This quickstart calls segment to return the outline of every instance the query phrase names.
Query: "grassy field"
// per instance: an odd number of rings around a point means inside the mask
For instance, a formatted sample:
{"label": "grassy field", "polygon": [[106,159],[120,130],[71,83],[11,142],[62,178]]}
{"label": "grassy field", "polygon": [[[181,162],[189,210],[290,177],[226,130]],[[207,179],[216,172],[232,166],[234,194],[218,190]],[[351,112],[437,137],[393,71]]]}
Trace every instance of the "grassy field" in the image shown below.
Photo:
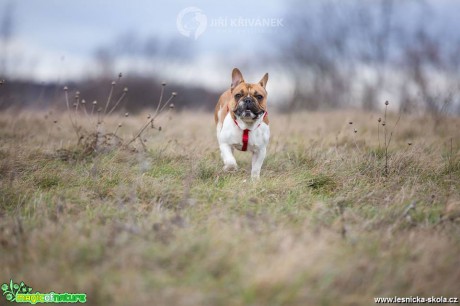
{"label": "grassy field", "polygon": [[[213,115],[203,113],[171,113],[164,115],[157,124],[162,130],[149,129],[140,137],[145,140],[145,150],[138,140],[127,147],[118,147],[114,137],[98,147],[98,154],[85,151],[88,147],[78,145],[67,114],[21,112],[0,114],[0,282],[22,281],[40,292],[87,292],[89,305],[372,305],[377,296],[460,296],[460,118],[403,116],[395,129],[397,115],[391,113],[387,119],[387,142],[394,127],[394,132],[388,150],[388,175],[384,174],[385,158],[383,126],[377,122],[380,113],[338,112],[327,113],[270,114],[272,137],[259,182],[250,181],[250,153],[236,152],[240,168],[236,173],[224,173],[215,135]],[[147,113],[135,116],[105,118],[105,133],[114,131],[119,122],[124,124],[116,131],[125,143],[146,120]],[[94,125],[94,119],[82,118],[78,121],[89,129]]]}

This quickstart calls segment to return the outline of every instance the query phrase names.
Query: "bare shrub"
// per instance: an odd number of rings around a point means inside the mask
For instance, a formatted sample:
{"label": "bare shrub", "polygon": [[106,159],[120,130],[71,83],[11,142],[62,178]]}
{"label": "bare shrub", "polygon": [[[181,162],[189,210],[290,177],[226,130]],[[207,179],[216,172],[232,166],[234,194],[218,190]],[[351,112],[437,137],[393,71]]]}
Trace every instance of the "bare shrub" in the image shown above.
{"label": "bare shrub", "polygon": [[[73,130],[76,136],[77,140],[76,148],[79,153],[80,157],[86,157],[96,153],[101,153],[108,152],[121,147],[129,147],[134,141],[138,140],[145,149],[145,141],[142,137],[145,131],[148,127],[161,131],[161,126],[155,126],[155,120],[163,112],[169,104],[169,109],[173,109],[174,105],[171,101],[177,96],[177,92],[172,92],[167,100],[163,101],[166,83],[162,83],[160,96],[156,106],[155,112],[147,117],[147,121],[131,139],[124,139],[117,133],[124,126],[121,120],[114,128],[114,132],[105,132],[112,127],[107,126],[105,119],[109,117],[118,111],[128,92],[128,88],[125,87],[120,90],[117,86],[122,78],[122,73],[119,73],[117,81],[112,81],[107,99],[103,104],[95,100],[91,103],[87,103],[85,99],[82,100],[80,91],[75,91],[72,104],[70,101],[69,94],[69,88],[65,85],[64,91],[67,114]],[[75,151],[60,148],[58,154],[63,159],[68,159],[70,155],[75,157]],[[129,118],[129,113],[125,112],[123,118]]]}

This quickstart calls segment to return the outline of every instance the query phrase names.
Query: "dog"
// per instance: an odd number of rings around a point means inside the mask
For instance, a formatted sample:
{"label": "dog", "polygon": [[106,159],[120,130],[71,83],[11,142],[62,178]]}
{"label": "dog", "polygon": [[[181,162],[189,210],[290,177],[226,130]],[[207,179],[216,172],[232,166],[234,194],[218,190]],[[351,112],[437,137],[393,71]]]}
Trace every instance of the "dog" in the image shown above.
{"label": "dog", "polygon": [[266,73],[258,83],[246,83],[239,69],[234,68],[232,72],[232,78],[231,87],[221,95],[215,109],[215,117],[217,136],[222,159],[224,164],[223,171],[234,171],[238,169],[237,163],[233,153],[234,148],[243,151],[248,151],[252,152],[252,163],[251,178],[255,180],[259,179],[262,165],[266,155],[267,146],[269,142],[270,134],[269,123],[267,109],[267,95],[266,86],[268,79],[268,73]]}

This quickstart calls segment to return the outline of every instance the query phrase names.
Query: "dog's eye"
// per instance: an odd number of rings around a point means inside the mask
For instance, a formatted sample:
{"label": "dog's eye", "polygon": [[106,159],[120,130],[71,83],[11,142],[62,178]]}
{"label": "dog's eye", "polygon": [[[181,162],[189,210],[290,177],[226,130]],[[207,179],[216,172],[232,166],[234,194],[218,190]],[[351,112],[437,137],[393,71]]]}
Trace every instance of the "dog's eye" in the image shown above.
{"label": "dog's eye", "polygon": [[259,100],[262,100],[263,98],[263,96],[262,95],[258,95],[255,97]]}
{"label": "dog's eye", "polygon": [[235,95],[235,99],[237,99],[237,100],[241,98],[242,96],[242,94],[239,94],[239,93]]}

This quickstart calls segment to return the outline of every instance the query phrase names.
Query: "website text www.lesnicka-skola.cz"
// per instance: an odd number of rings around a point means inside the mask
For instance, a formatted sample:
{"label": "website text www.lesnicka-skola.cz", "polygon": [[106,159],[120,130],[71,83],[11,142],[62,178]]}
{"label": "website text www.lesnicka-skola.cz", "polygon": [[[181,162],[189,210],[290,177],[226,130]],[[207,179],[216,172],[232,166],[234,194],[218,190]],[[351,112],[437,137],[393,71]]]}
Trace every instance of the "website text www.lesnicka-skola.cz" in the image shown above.
{"label": "website text www.lesnicka-skola.cz", "polygon": [[376,304],[397,303],[428,303],[426,304],[435,303],[458,304],[459,302],[459,298],[457,297],[445,297],[441,296],[421,297],[417,296],[413,297],[414,296],[406,297],[399,297],[396,296],[392,297],[374,297],[374,301]]}

